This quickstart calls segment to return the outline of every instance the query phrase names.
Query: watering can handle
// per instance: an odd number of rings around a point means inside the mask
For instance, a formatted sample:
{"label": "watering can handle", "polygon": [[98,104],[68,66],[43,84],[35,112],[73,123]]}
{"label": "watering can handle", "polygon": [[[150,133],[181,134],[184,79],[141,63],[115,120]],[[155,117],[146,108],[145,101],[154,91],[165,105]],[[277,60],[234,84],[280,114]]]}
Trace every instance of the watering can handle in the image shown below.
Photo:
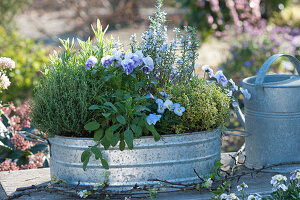
{"label": "watering can handle", "polygon": [[293,56],[285,54],[275,54],[268,58],[262,66],[259,71],[257,77],[255,81],[255,85],[262,85],[262,84],[264,80],[264,76],[265,78],[266,73],[273,62],[278,58],[284,56],[289,58],[289,59],[294,65],[299,75],[300,73],[300,61],[296,58]]}

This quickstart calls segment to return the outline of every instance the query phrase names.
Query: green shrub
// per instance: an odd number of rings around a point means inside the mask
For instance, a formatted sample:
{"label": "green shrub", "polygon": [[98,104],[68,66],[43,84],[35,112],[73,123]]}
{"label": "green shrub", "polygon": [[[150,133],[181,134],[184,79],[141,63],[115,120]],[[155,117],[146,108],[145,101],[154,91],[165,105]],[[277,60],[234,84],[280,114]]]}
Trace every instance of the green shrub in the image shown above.
{"label": "green shrub", "polygon": [[186,84],[180,83],[169,88],[168,95],[169,93],[171,101],[177,102],[185,106],[186,110],[184,115],[177,118],[183,123],[175,124],[172,129],[177,133],[189,132],[205,130],[213,129],[225,123],[229,116],[229,110],[230,98],[223,92],[221,88],[214,83],[209,83],[202,79],[194,78],[194,80]]}
{"label": "green shrub", "polygon": [[[91,137],[89,132],[84,131],[84,125],[88,122],[91,117],[92,112],[88,110],[89,106],[96,104],[95,99],[102,94],[103,81],[96,79],[94,75],[84,67],[84,63],[70,56],[70,50],[68,49],[60,57],[55,53],[51,58],[51,67],[47,67],[43,76],[36,87],[34,93],[33,100],[31,104],[31,110],[32,122],[35,127],[40,130],[47,133],[48,135],[59,135],[79,137]],[[64,43],[69,47],[69,44]]]}
{"label": "green shrub", "polygon": [[16,66],[15,70],[9,73],[8,76],[11,82],[9,90],[4,91],[2,98],[3,102],[7,102],[13,100],[20,99],[24,99],[28,98],[31,94],[33,89],[33,85],[37,82],[40,71],[45,63],[47,63],[47,56],[48,51],[42,48],[41,44],[37,44],[32,40],[22,38],[17,32],[7,33],[4,28],[0,26],[0,56],[5,57],[9,57],[16,62]]}

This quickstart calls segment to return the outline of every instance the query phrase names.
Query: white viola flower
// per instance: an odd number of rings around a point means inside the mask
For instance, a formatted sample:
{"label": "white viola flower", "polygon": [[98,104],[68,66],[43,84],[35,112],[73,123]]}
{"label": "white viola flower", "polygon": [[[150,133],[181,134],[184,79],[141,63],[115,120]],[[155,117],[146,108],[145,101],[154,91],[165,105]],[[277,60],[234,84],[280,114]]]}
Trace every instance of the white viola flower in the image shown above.
{"label": "white viola flower", "polygon": [[237,187],[238,192],[239,191],[242,191],[243,189],[244,188],[239,185]]}
{"label": "white viola flower", "polygon": [[229,82],[231,83],[232,87],[232,91],[237,91],[238,89],[238,87],[232,79],[230,79]]}
{"label": "white viola flower", "polygon": [[252,194],[248,196],[247,200],[261,200],[262,199],[260,195],[257,194],[255,195]]}
{"label": "white viola flower", "polygon": [[154,101],[158,104],[164,104],[163,100],[161,99],[156,99],[156,101]]}
{"label": "white viola flower", "polygon": [[158,104],[158,107],[157,112],[161,114],[164,113],[165,109],[166,109],[163,104]]}
{"label": "white viola flower", "polygon": [[150,114],[150,115],[146,117],[146,120],[149,125],[156,125],[156,123],[160,120],[162,116],[160,115],[156,115],[156,113],[152,113],[154,114]]}
{"label": "white viola flower", "polygon": [[156,102],[158,106],[157,112],[162,114],[162,112],[163,114],[166,108],[164,105],[164,103],[162,99],[156,99]]}
{"label": "white viola flower", "polygon": [[203,70],[208,73],[208,74],[210,78],[214,77],[213,70],[208,66],[210,65],[204,65],[202,66],[202,70]]}
{"label": "white viola flower", "polygon": [[228,82],[227,78],[225,76],[221,70],[219,70],[219,72],[218,70],[214,76],[219,84],[220,84],[224,87],[226,87]]}
{"label": "white viola flower", "polygon": [[286,185],[285,184],[281,184],[277,187],[280,188],[284,191],[286,191],[288,189]]}
{"label": "white viola flower", "polygon": [[173,108],[173,102],[171,100],[167,99],[164,103],[164,107],[170,110],[170,111],[173,110],[174,106]]}
{"label": "white viola flower", "polygon": [[249,100],[251,98],[251,94],[249,93],[247,89],[240,88],[240,90],[246,99]]}
{"label": "white viola flower", "polygon": [[254,195],[249,195],[247,199],[248,200],[262,200],[261,196],[258,194]]}
{"label": "white viola flower", "polygon": [[229,194],[227,199],[230,200],[239,200],[239,199],[236,195],[235,193],[231,193],[230,196]]}
{"label": "white viola flower", "polygon": [[220,195],[220,200],[227,200],[229,196],[225,193],[224,193]]}

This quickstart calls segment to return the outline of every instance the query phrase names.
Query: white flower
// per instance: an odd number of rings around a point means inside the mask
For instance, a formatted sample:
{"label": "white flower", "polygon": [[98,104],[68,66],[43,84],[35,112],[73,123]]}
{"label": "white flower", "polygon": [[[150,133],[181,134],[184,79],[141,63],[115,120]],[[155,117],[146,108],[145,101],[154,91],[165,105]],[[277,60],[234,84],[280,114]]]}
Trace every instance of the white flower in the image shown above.
{"label": "white flower", "polygon": [[15,67],[15,63],[11,58],[5,57],[0,57],[0,70],[7,69],[14,69]]}
{"label": "white flower", "polygon": [[240,191],[246,188],[248,188],[248,185],[243,182],[243,183],[237,186],[238,191]]}
{"label": "white flower", "polygon": [[247,199],[248,200],[262,200],[261,196],[258,194],[254,194],[256,195],[249,195]]}
{"label": "white flower", "polygon": [[202,186],[206,188],[211,188],[213,182],[211,178],[208,178],[205,182],[205,184],[204,182]]}
{"label": "white flower", "polygon": [[77,193],[81,199],[82,197],[83,199],[84,194],[83,191],[81,191]]}
{"label": "white flower", "polygon": [[286,185],[284,184],[280,184],[278,187],[282,189],[284,191],[286,191],[288,189]]}
{"label": "white flower", "polygon": [[231,193],[228,197],[227,199],[230,200],[239,200],[239,198],[234,194],[236,193]]}
{"label": "white flower", "polygon": [[164,107],[170,110],[173,110],[173,102],[171,100],[167,99],[164,103]]}
{"label": "white flower", "polygon": [[227,200],[228,196],[228,195],[224,193],[220,195],[220,200]]}
{"label": "white flower", "polygon": [[9,78],[4,74],[0,72],[0,89],[7,89],[10,84]]}
{"label": "white flower", "polygon": [[210,78],[214,77],[213,70],[208,66],[210,65],[204,65],[202,66],[202,70],[203,70],[208,73],[208,74]]}
{"label": "white flower", "polygon": [[239,184],[237,187],[238,192],[239,191],[243,190],[243,189]]}

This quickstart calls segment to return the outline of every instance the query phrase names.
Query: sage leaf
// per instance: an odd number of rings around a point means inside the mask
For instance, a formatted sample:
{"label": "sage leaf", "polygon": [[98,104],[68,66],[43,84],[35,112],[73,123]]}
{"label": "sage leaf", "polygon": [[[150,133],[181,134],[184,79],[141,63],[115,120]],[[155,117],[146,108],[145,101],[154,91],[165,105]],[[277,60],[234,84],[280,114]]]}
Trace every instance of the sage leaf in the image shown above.
{"label": "sage leaf", "polygon": [[116,118],[119,123],[125,125],[126,124],[126,120],[122,115],[118,115]]}
{"label": "sage leaf", "polygon": [[100,126],[101,125],[97,122],[95,121],[93,121],[88,123],[84,126],[85,130],[89,131],[93,131],[98,129]]}
{"label": "sage leaf", "polygon": [[140,138],[142,135],[142,128],[141,127],[134,124],[133,125],[132,123],[131,128],[135,134],[136,138]]}
{"label": "sage leaf", "polygon": [[129,149],[133,149],[133,140],[134,136],[131,130],[129,128],[124,132],[124,136],[125,142],[126,142]]}
{"label": "sage leaf", "polygon": [[83,151],[83,153],[81,155],[81,162],[83,162],[87,159],[86,158],[90,156],[90,152],[88,148],[87,150]]}
{"label": "sage leaf", "polygon": [[100,108],[99,105],[91,105],[89,108],[89,110],[96,110]]}
{"label": "sage leaf", "polygon": [[120,139],[120,133],[119,132],[114,134],[112,139],[111,144],[113,147],[116,146]]}
{"label": "sage leaf", "polygon": [[122,152],[125,148],[125,141],[124,140],[120,140],[119,147],[119,148]]}
{"label": "sage leaf", "polygon": [[92,149],[91,150],[94,155],[95,155],[95,159],[98,160],[100,158],[102,158],[102,154],[100,150],[101,149],[95,146],[94,146],[90,148]]}
{"label": "sage leaf", "polygon": [[101,137],[102,138],[104,130],[103,132],[103,129],[100,128],[96,130],[94,134],[94,141],[100,141]]}
{"label": "sage leaf", "polygon": [[107,161],[105,159],[101,158],[101,163],[103,168],[105,169],[109,169],[109,167]]}
{"label": "sage leaf", "polygon": [[89,161],[90,156],[86,158],[83,163],[83,170],[86,171],[87,165]]}

